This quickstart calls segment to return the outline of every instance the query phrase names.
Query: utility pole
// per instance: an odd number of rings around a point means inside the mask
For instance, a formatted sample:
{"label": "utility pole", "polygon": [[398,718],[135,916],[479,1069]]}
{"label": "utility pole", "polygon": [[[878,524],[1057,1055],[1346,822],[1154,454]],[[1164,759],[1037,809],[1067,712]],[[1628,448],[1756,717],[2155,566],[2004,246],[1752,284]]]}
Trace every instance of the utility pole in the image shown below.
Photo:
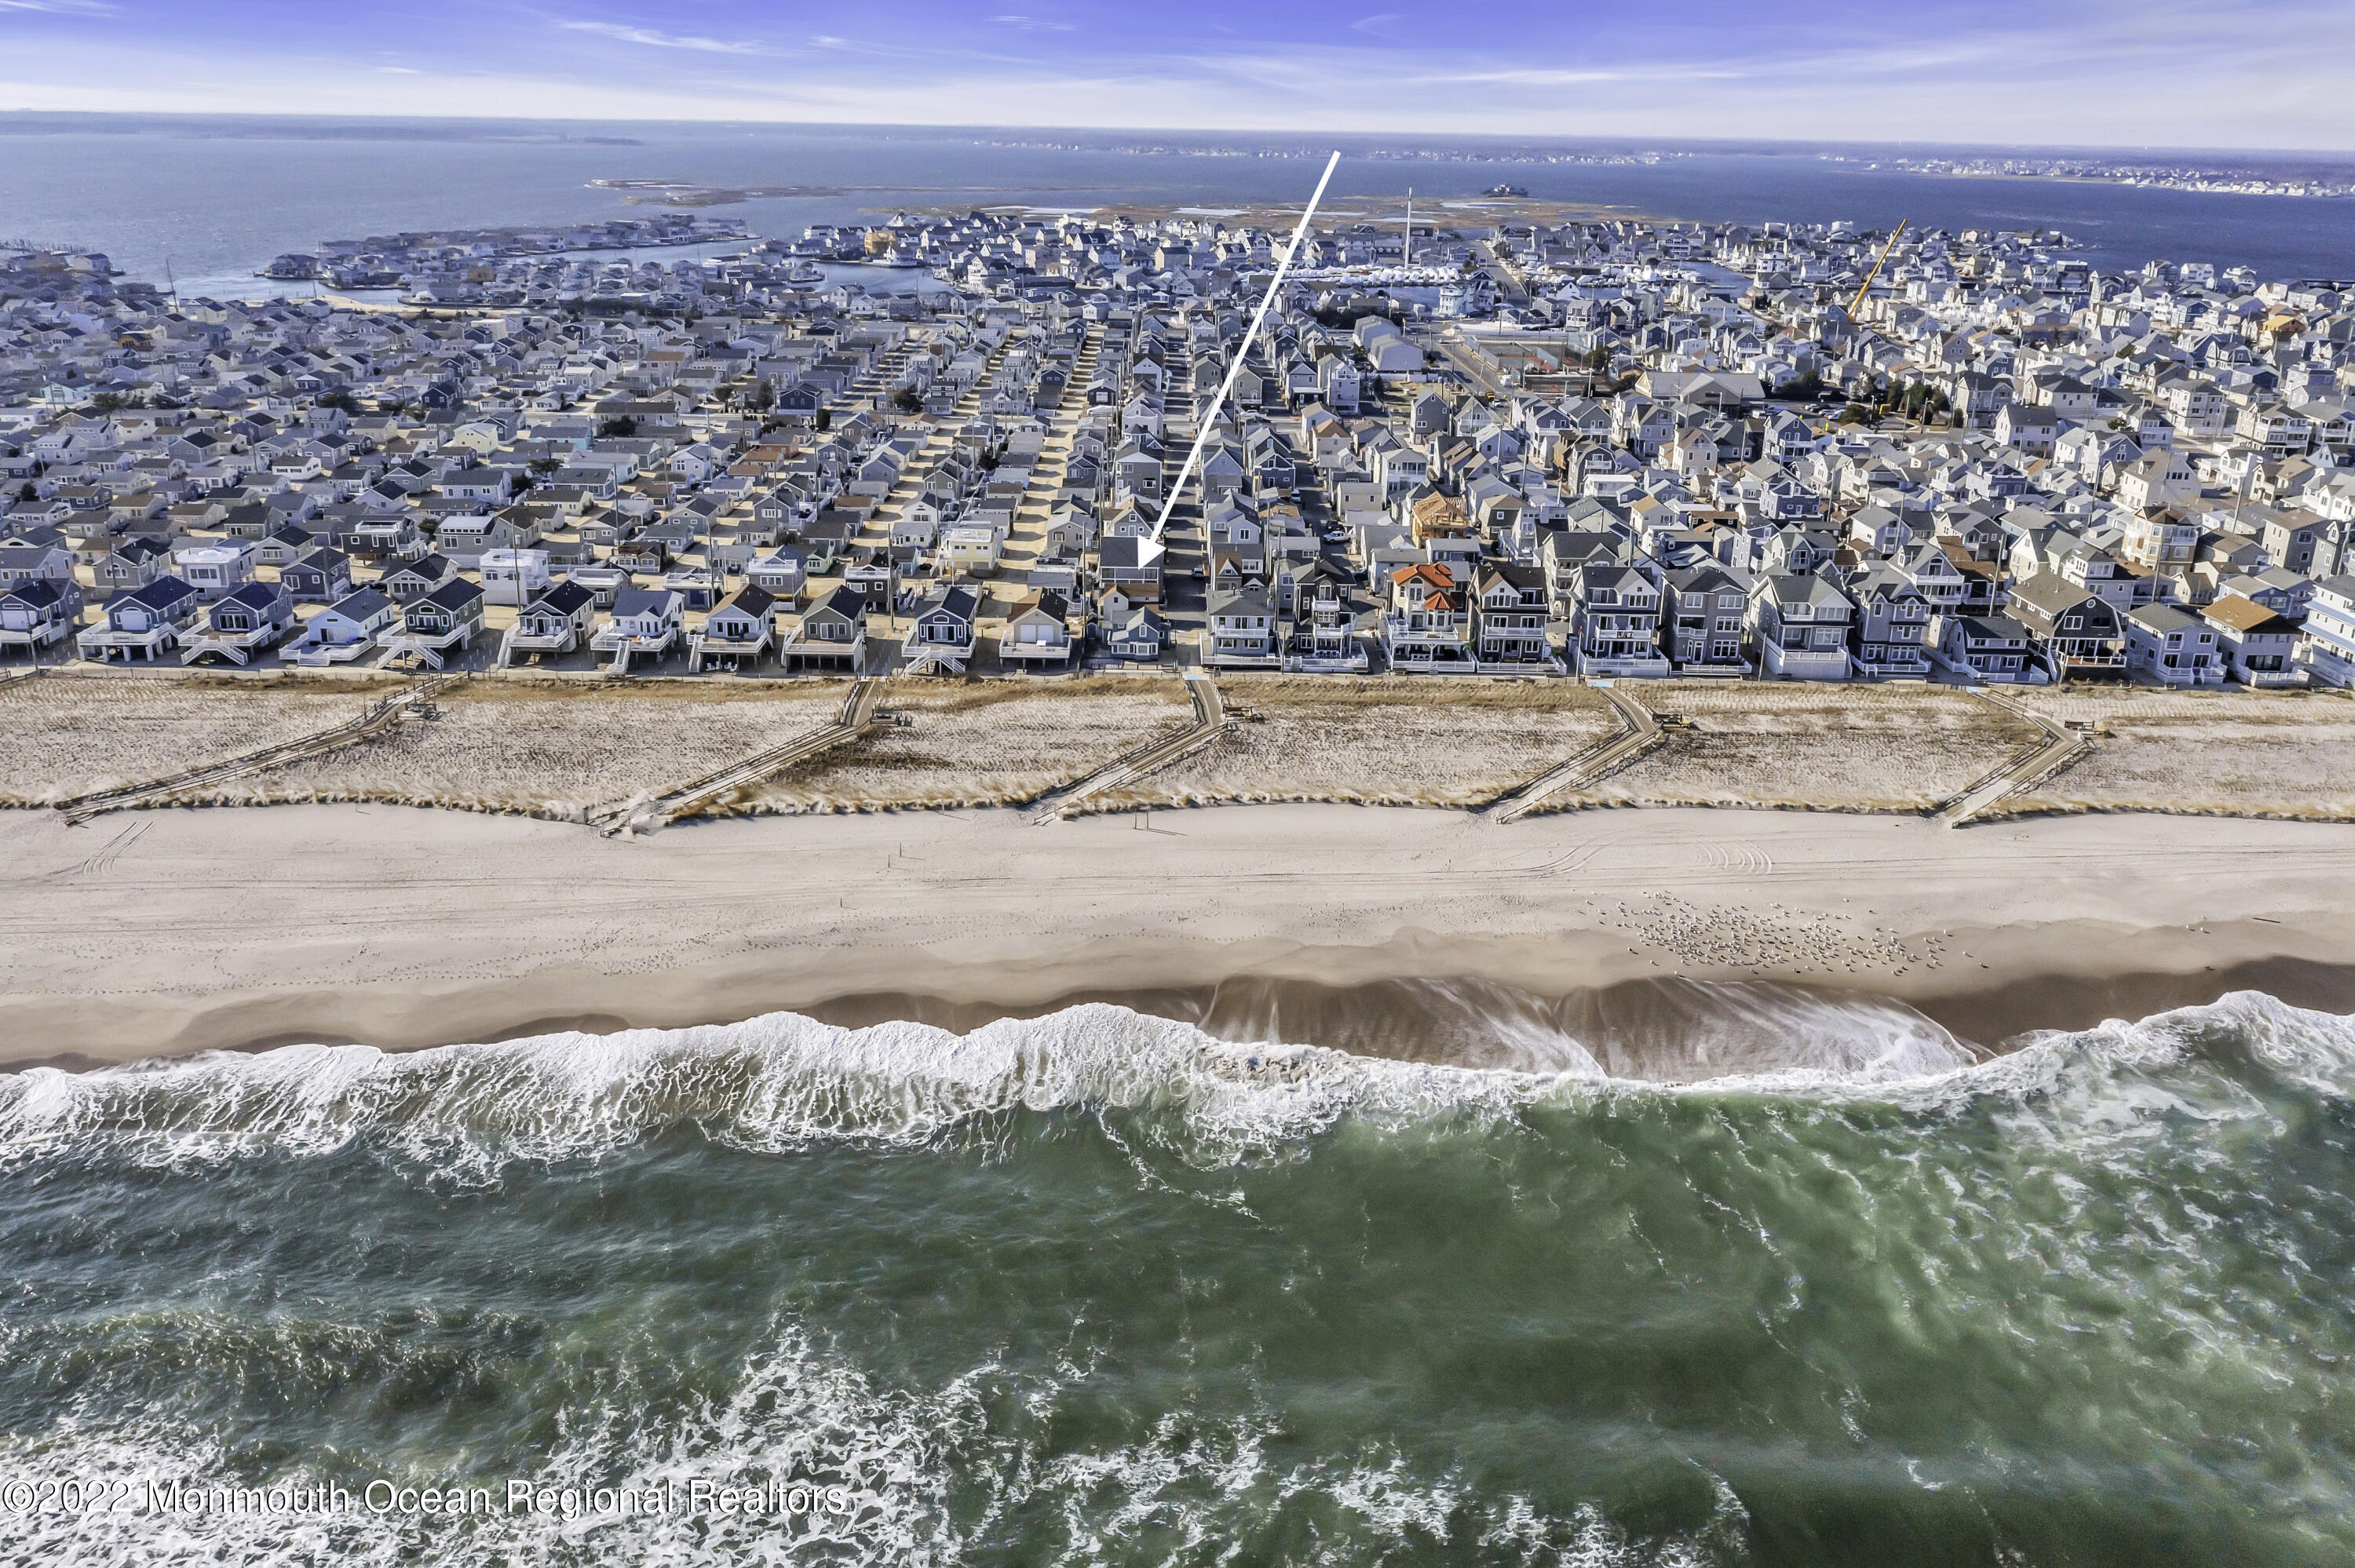
{"label": "utility pole", "polygon": [[1402,267],[1412,265],[1412,220],[1413,190],[1410,186],[1407,191],[1405,230],[1402,249]]}

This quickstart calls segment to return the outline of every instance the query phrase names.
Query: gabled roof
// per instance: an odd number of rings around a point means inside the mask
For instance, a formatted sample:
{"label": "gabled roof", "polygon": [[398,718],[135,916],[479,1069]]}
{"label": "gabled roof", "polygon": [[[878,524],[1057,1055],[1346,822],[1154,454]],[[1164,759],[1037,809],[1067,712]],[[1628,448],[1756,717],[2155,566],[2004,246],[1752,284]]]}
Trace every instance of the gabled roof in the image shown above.
{"label": "gabled roof", "polygon": [[617,594],[612,612],[615,618],[655,614],[664,614],[683,602],[683,596],[675,590],[664,589],[623,589]]}
{"label": "gabled roof", "polygon": [[570,616],[594,601],[595,595],[581,584],[568,580],[557,584],[534,598],[526,608],[526,612]]}
{"label": "gabled roof", "polygon": [[442,584],[417,602],[452,610],[463,609],[483,599],[484,591],[479,584],[466,578],[455,578]]}
{"label": "gabled roof", "polygon": [[139,588],[124,590],[114,597],[109,605],[129,602],[157,609],[168,608],[195,594],[194,587],[176,576],[166,574]]}

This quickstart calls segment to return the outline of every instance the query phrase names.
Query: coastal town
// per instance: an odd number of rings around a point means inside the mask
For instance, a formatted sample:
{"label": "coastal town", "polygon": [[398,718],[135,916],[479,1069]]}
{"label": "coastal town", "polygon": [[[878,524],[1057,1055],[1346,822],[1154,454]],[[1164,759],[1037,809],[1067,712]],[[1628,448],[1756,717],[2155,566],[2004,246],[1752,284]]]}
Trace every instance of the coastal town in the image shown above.
{"label": "coastal town", "polygon": [[[699,218],[639,220],[583,235],[512,229],[337,243],[270,263],[274,277],[321,279],[317,295],[235,303],[120,280],[101,255],[0,251],[0,680],[182,672],[334,689],[336,678],[652,683],[662,691],[826,691],[814,751],[921,708],[929,684],[1184,675],[1167,736],[1145,719],[1119,775],[1089,785],[1105,801],[1234,726],[1235,683],[1284,677],[1280,702],[1304,711],[1366,683],[1443,708],[1505,681],[1522,712],[1582,713],[1634,755],[1724,686],[1825,687],[1834,706],[2051,693],[2017,737],[2048,770],[2073,758],[2057,694],[2090,690],[2331,694],[2355,685],[2355,314],[2339,281],[2269,280],[2188,260],[2103,274],[2061,234],[1670,223],[1569,213],[1504,187],[1474,199],[1347,205],[1316,227],[1257,338],[1245,339],[1297,211],[919,209],[762,241]],[[800,760],[797,738],[697,780],[705,800]],[[667,258],[611,252],[719,235],[741,241],[725,254]],[[1593,785],[1619,758],[1584,758],[1575,784]]]}

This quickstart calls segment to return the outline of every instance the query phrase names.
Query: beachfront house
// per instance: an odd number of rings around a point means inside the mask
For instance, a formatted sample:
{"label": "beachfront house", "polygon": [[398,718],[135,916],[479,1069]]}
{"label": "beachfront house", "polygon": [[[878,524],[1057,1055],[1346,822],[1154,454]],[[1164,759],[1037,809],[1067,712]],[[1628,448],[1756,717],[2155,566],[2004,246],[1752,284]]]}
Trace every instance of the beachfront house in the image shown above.
{"label": "beachfront house", "polygon": [[1762,673],[1768,677],[1824,681],[1848,680],[1852,673],[1848,649],[1849,629],[1854,618],[1854,604],[1838,586],[1813,573],[1770,572],[1760,578],[1752,595],[1750,620]]}
{"label": "beachfront house", "polygon": [[2252,600],[2226,595],[2201,609],[2200,618],[2216,633],[2218,649],[2228,677],[2252,688],[2299,686],[2307,683],[2309,674],[2296,665],[2296,653],[2300,629],[2281,615]]}
{"label": "beachfront house", "polygon": [[155,659],[161,652],[176,649],[183,634],[197,622],[204,605],[194,588],[176,576],[165,575],[142,586],[116,593],[106,602],[104,621],[78,633],[77,645],[82,656],[105,662]]}
{"label": "beachfront house", "polygon": [[1743,654],[1745,614],[1750,587],[1746,577],[1729,567],[1698,565],[1667,572],[1663,591],[1664,649],[1680,675],[1725,677],[1745,675],[1752,667]]}
{"label": "beachfront house", "polygon": [[805,611],[798,624],[785,631],[779,653],[787,670],[857,673],[864,666],[864,643],[870,608],[865,596],[854,588],[840,587]]}
{"label": "beachfront house", "polygon": [[1992,683],[2042,683],[2047,676],[2031,659],[2031,640],[2027,628],[2011,617],[1943,611],[1933,619],[1929,632],[1934,660],[1943,668],[1966,678]]}
{"label": "beachfront house", "polygon": [[2296,658],[2318,683],[2341,687],[2355,685],[2355,572],[2328,577],[2314,584]]}
{"label": "beachfront house", "polygon": [[775,645],[774,620],[779,602],[775,595],[759,585],[747,583],[712,609],[701,628],[689,635],[689,671],[695,673],[725,660],[730,669],[740,669],[747,662],[756,662]]}
{"label": "beachfront house", "polygon": [[980,599],[975,588],[963,582],[948,582],[934,587],[916,610],[913,626],[903,645],[903,673],[963,673],[974,653]]}
{"label": "beachfront house", "polygon": [[283,584],[255,581],[240,585],[209,606],[203,627],[191,629],[182,642],[182,662],[191,665],[210,655],[240,666],[286,636],[295,624],[294,602]]}
{"label": "beachfront house", "polygon": [[1275,617],[1273,604],[1263,588],[1241,590],[1213,589],[1208,599],[1208,636],[1205,645],[1205,662],[1220,667],[1273,667],[1280,662],[1275,639]]}
{"label": "beachfront house", "polygon": [[589,637],[597,597],[586,587],[570,580],[551,586],[521,609],[516,622],[503,637],[496,662],[503,667],[519,656],[553,656],[571,653]]}
{"label": "beachfront house", "polygon": [[1552,655],[1549,633],[1549,597],[1545,572],[1534,564],[1494,563],[1480,567],[1473,577],[1473,623],[1477,657],[1483,671],[1556,674],[1563,673],[1563,663]]}
{"label": "beachfront house", "polygon": [[1030,668],[1067,662],[1075,646],[1070,627],[1071,601],[1065,591],[1042,589],[1027,596],[1015,606],[999,641],[1000,658]]}
{"label": "beachfront house", "polygon": [[0,591],[0,656],[20,648],[37,660],[41,652],[72,635],[78,627],[83,602],[78,584],[37,577]]}
{"label": "beachfront house", "polygon": [[304,624],[301,634],[287,651],[296,663],[311,668],[354,662],[377,648],[379,637],[389,632],[399,621],[401,606],[374,586],[357,589],[320,612]]}
{"label": "beachfront house", "polygon": [[2031,654],[2051,680],[2058,681],[2123,673],[2126,663],[2124,614],[2115,604],[2051,572],[2018,583],[2012,590],[2009,611],[2030,634]]}
{"label": "beachfront house", "polygon": [[625,674],[634,662],[655,662],[666,655],[684,635],[685,596],[669,588],[645,589],[628,588],[619,592],[603,625],[591,638],[591,652],[608,655],[607,673]]}
{"label": "beachfront house", "polygon": [[464,651],[483,627],[486,597],[480,584],[458,577],[404,605],[400,629],[385,640],[384,665],[409,661],[441,670],[453,652]]}
{"label": "beachfront house", "polygon": [[2221,683],[2225,677],[2214,628],[2176,605],[2154,604],[2133,610],[2125,620],[2129,671],[2137,677],[2168,685],[2192,687]]}
{"label": "beachfront house", "polygon": [[1470,643],[1470,614],[1465,596],[1445,567],[1425,561],[1392,568],[1386,578],[1387,602],[1380,625],[1383,653],[1391,671],[1401,673],[1476,673],[1478,666]]}
{"label": "beachfront house", "polygon": [[1657,678],[1670,673],[1669,661],[1659,650],[1662,589],[1642,567],[1599,559],[1582,565],[1573,575],[1570,645],[1579,673],[1592,676]]}

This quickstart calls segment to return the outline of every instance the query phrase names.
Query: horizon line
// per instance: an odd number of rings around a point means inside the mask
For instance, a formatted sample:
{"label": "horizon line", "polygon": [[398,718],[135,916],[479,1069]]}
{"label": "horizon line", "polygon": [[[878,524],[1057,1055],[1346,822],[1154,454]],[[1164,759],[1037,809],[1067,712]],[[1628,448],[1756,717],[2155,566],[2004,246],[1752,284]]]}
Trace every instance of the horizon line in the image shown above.
{"label": "horizon line", "polygon": [[1521,133],[1428,130],[1370,131],[1329,127],[1178,126],[1072,123],[1047,124],[958,121],[831,120],[761,117],[557,116],[488,112],[471,114],[372,112],[336,113],[287,110],[147,110],[37,108],[0,105],[0,117],[172,121],[333,122],[348,123],[656,126],[755,126],[768,128],[1109,133],[1198,138],[1227,136],[1433,140],[1514,143],[1610,143],[1639,146],[1746,147],[1933,148],[1945,150],[2171,154],[2251,156],[2272,154],[2319,156],[2355,164],[2355,148],[2337,146],[2187,144],[2068,142],[1969,142],[1926,139],[1873,139],[1834,136],[1800,137],[1650,136],[1612,132],[1543,132]]}

